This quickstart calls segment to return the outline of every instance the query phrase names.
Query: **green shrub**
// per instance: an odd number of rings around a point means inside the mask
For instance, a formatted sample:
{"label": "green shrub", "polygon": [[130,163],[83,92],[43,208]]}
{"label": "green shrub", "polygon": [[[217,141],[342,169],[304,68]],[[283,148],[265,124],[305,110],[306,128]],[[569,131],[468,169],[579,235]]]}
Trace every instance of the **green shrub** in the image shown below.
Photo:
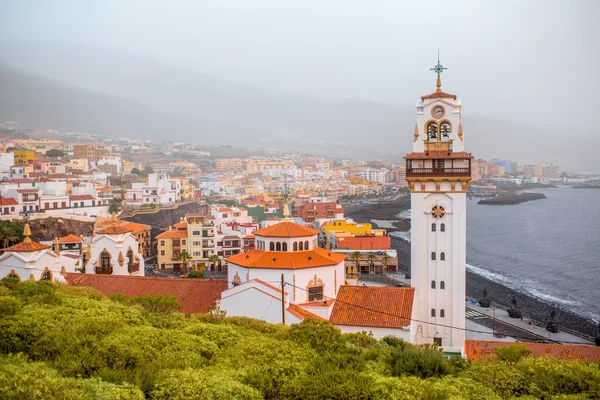
{"label": "green shrub", "polygon": [[391,354],[391,373],[395,376],[415,376],[423,378],[436,377],[440,377],[453,372],[446,358],[443,354],[440,349],[432,346],[410,346],[403,349],[394,349]]}
{"label": "green shrub", "polygon": [[191,369],[179,370],[167,370],[159,374],[155,387],[151,393],[151,397],[156,400],[186,400],[190,399],[223,400],[235,399],[240,400],[258,400],[263,398],[260,392],[248,386],[225,375],[215,375],[205,371],[199,371]]}
{"label": "green shrub", "polygon": [[516,364],[520,359],[532,353],[530,349],[524,345],[514,344],[505,347],[499,347],[494,349],[495,354],[502,360]]}
{"label": "green shrub", "polygon": [[85,399],[105,399],[140,400],[144,399],[142,392],[133,385],[125,384],[118,385],[105,382],[98,379],[84,379],[63,377],[56,371],[39,362],[30,363],[24,355],[8,356],[0,358],[0,386],[3,399],[38,399],[42,400]]}

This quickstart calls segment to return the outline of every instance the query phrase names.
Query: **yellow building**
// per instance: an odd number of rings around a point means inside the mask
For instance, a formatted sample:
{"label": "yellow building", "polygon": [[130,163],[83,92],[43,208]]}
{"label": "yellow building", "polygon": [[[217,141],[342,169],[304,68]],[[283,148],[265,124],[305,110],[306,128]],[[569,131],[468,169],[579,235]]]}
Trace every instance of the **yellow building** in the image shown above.
{"label": "yellow building", "polygon": [[130,174],[134,167],[135,169],[135,164],[132,162],[125,160],[122,161],[123,169],[123,174],[126,175]]}
{"label": "yellow building", "polygon": [[[364,223],[360,224],[355,222],[349,222],[345,220],[335,220],[330,222],[329,222],[322,227],[325,232],[325,236],[329,235],[330,232],[346,232],[351,235],[367,235],[374,234],[371,223]],[[382,234],[385,234],[385,231],[383,230]],[[380,229],[375,231],[381,231]]]}
{"label": "yellow building", "polygon": [[14,153],[14,157],[15,165],[21,164],[27,164],[29,160],[30,161],[35,160],[35,152],[32,150],[14,150],[13,153]]}
{"label": "yellow building", "polygon": [[177,272],[184,268],[183,262],[179,257],[180,253],[185,250],[191,257],[187,265],[190,269],[194,268],[202,272],[205,270],[206,263],[211,256],[215,254],[215,232],[214,219],[203,215],[191,213],[186,215],[186,219],[175,224],[166,231],[156,236],[157,242],[157,262],[160,269],[172,269]]}

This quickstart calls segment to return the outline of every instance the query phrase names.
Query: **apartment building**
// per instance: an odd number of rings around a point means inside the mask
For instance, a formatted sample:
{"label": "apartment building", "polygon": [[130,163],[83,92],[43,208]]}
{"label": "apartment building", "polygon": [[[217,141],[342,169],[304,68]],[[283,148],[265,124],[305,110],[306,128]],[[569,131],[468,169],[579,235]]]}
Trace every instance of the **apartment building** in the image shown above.
{"label": "apartment building", "polygon": [[213,218],[199,213],[187,213],[185,219],[175,224],[166,231],[156,236],[158,256],[158,264],[161,269],[171,269],[176,272],[182,272],[185,266],[183,262],[180,258],[180,254],[184,250],[192,257],[187,266],[191,269],[205,271],[207,262],[210,257],[215,254],[215,240],[216,230]]}

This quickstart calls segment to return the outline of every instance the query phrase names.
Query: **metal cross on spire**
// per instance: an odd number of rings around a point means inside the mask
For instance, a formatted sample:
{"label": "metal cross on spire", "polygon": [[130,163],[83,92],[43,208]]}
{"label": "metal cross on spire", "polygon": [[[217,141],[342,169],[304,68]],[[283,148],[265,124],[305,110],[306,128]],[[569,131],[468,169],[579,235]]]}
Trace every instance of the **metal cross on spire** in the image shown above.
{"label": "metal cross on spire", "polygon": [[440,63],[439,54],[439,48],[438,51],[438,59],[437,66],[436,64],[433,68],[429,69],[433,71],[438,75],[438,78],[442,72],[448,68],[443,67]]}

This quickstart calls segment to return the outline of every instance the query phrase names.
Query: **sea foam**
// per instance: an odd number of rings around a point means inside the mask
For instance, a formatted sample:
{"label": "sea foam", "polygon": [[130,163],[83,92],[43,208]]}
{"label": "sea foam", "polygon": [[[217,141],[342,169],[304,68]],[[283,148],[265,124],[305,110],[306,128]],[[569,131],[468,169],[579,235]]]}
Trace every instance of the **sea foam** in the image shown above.
{"label": "sea foam", "polygon": [[391,236],[397,237],[398,238],[408,243],[411,243],[411,232],[410,230],[405,232],[401,231],[394,231],[387,233]]}

